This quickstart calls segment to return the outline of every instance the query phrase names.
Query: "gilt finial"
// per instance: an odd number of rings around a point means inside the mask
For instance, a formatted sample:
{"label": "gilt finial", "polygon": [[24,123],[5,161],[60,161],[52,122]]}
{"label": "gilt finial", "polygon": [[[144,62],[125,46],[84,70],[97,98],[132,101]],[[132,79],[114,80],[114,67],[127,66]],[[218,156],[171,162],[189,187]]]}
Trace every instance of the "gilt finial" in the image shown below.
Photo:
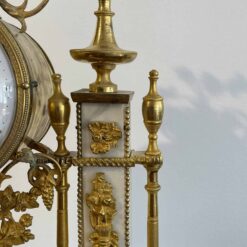
{"label": "gilt finial", "polygon": [[96,32],[92,44],[88,47],[84,49],[75,49],[71,50],[71,54],[74,59],[81,62],[88,62],[92,64],[93,69],[96,69],[97,77],[96,81],[90,84],[89,89],[92,92],[98,93],[99,92],[106,92],[111,93],[117,91],[117,85],[111,81],[110,75],[112,70],[116,67],[116,63],[117,64],[127,63],[132,61],[137,57],[137,53],[133,51],[129,51],[119,48],[115,39],[112,22],[112,17],[114,16],[114,12],[111,11],[111,0],[99,0],[99,6],[97,11],[94,12],[97,18],[97,23]]}

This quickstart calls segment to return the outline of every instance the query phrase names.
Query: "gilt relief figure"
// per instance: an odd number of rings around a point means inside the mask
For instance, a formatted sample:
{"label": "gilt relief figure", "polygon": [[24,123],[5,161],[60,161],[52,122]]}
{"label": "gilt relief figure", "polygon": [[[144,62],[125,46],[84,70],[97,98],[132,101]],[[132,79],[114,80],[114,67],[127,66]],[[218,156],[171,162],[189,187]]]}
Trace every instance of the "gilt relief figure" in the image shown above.
{"label": "gilt relief figure", "polygon": [[92,244],[92,247],[118,247],[118,234],[113,230],[112,219],[113,221],[113,216],[117,213],[116,208],[116,203],[114,198],[112,194],[112,188],[111,184],[106,181],[104,173],[97,173],[95,177],[92,182],[92,192],[86,195],[86,203],[89,208],[90,212],[90,222],[92,227],[94,231],[90,234],[89,239]]}

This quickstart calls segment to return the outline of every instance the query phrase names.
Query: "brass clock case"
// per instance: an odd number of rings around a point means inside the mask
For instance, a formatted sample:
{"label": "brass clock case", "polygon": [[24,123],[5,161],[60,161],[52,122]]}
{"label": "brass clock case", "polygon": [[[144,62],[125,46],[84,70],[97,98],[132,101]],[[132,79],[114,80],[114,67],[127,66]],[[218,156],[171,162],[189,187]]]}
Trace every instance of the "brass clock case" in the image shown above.
{"label": "brass clock case", "polygon": [[0,23],[0,43],[4,48],[9,58],[16,80],[16,103],[15,116],[12,127],[7,137],[4,142],[0,147],[0,168],[4,165],[18,149],[25,147],[32,141],[39,142],[46,133],[50,125],[50,121],[47,112],[47,108],[48,98],[53,94],[53,85],[51,76],[54,72],[51,64],[46,55],[40,47],[28,34],[19,32],[19,29],[1,20]]}

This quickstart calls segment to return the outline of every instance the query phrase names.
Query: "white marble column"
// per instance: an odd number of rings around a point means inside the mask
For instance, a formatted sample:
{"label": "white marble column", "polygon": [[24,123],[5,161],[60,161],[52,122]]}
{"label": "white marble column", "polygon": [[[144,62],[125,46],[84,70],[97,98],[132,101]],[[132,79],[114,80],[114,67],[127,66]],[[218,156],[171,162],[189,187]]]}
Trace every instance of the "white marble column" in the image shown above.
{"label": "white marble column", "polygon": [[[77,100],[80,109],[77,113],[80,119],[78,129],[79,138],[81,141],[78,147],[80,155],[80,157],[87,158],[91,157],[96,158],[104,158],[125,157],[129,155],[129,130],[130,124],[129,103],[131,96],[129,96],[128,102],[118,102],[113,103],[109,102],[105,103],[101,102],[88,102],[90,99],[79,102]],[[86,201],[87,195],[93,192],[93,187],[92,182],[98,173],[103,173],[105,180],[112,186],[112,197],[114,198],[116,207],[116,213],[113,217],[112,222],[112,231],[116,232],[118,236],[118,247],[127,247],[130,245],[129,241],[129,214],[130,180],[130,173],[129,168],[123,167],[103,167],[95,165],[79,168],[78,198],[79,240],[79,247],[89,247],[93,246],[89,239],[91,235],[95,231],[90,220],[90,209]],[[105,123],[113,123],[121,133],[121,136],[114,145],[112,145],[109,151],[96,153],[91,148],[92,143],[101,138],[100,134],[96,139],[92,139],[94,134],[90,130],[89,125],[96,122]]]}

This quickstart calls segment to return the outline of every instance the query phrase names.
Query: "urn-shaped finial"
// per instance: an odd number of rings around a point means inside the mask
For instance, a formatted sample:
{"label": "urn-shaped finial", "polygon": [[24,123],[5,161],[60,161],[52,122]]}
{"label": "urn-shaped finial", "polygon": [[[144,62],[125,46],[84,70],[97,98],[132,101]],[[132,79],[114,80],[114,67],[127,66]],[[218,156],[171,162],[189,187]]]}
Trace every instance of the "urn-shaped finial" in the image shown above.
{"label": "urn-shaped finial", "polygon": [[89,89],[91,92],[98,93],[106,92],[109,93],[117,92],[117,85],[111,81],[110,75],[112,71],[116,66],[118,64],[127,63],[132,61],[137,57],[137,53],[133,51],[129,51],[121,49],[117,44],[114,34],[112,20],[113,15],[114,17],[114,12],[111,11],[111,0],[99,0],[99,5],[98,9],[95,13],[97,20],[96,32],[91,45],[89,47],[82,49],[72,49],[70,52],[73,58],[78,61],[83,62],[87,62],[91,63],[94,70],[96,71],[97,75],[96,81],[89,85]]}
{"label": "urn-shaped finial", "polygon": [[150,88],[148,94],[143,98],[142,113],[143,113],[144,123],[149,133],[149,143],[148,148],[146,152],[147,155],[159,155],[160,153],[157,143],[157,133],[161,125],[163,117],[164,106],[163,103],[163,98],[158,94],[157,89],[157,82],[159,74],[157,70],[152,70],[149,74],[150,84]]}
{"label": "urn-shaped finial", "polygon": [[53,74],[52,77],[54,85],[54,92],[53,96],[49,99],[48,104],[49,114],[51,122],[51,124],[57,135],[57,139],[58,145],[56,152],[54,154],[61,157],[69,154],[69,152],[66,147],[65,142],[66,136],[65,138],[65,133],[69,124],[70,111],[70,107],[69,100],[62,92],[61,87],[61,75],[59,74]]}

